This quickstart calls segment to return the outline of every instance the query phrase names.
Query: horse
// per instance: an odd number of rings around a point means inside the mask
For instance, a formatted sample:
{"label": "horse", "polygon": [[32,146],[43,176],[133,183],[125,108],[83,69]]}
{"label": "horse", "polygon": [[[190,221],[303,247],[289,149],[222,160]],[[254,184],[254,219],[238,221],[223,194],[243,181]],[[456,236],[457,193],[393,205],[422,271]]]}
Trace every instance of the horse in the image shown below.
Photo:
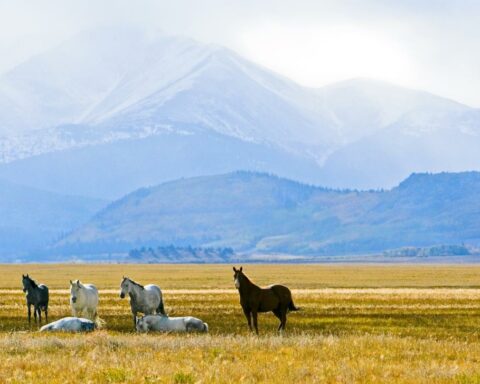
{"label": "horse", "polygon": [[78,332],[88,332],[93,331],[96,327],[96,323],[88,319],[75,317],[65,317],[49,324],[43,326],[40,330],[41,332],[48,331],[55,331]]}
{"label": "horse", "polygon": [[166,315],[164,305],[160,288],[156,285],[151,284],[144,286],[124,276],[120,286],[121,290],[120,293],[120,298],[124,298],[127,293],[130,297],[130,304],[133,317],[134,329],[136,326],[136,318],[138,313],[142,313],[145,315],[161,314]]}
{"label": "horse", "polygon": [[29,324],[31,321],[31,306],[34,305],[34,314],[35,322],[37,322],[37,313],[38,315],[39,323],[41,323],[41,310],[43,310],[46,318],[46,322],[48,322],[48,312],[49,294],[48,287],[43,284],[38,284],[32,279],[27,275],[22,274],[22,278],[23,290],[26,294],[26,298],[28,310],[28,318]]}
{"label": "horse", "polygon": [[70,302],[72,311],[72,315],[75,317],[80,314],[91,320],[95,321],[97,316],[98,294],[98,290],[94,285],[90,284],[83,284],[78,280],[74,281],[70,280]]}
{"label": "horse", "polygon": [[277,331],[285,330],[288,311],[297,311],[298,309],[294,304],[290,290],[286,286],[280,285],[272,285],[266,288],[262,288],[254,284],[243,272],[243,266],[238,270],[233,266],[234,276],[234,283],[239,292],[240,298],[240,303],[247,320],[250,331],[253,331],[251,321],[251,317],[253,317],[253,324],[257,335],[258,333],[257,316],[258,312],[268,312],[272,311],[276,317],[281,321]]}
{"label": "horse", "polygon": [[170,317],[163,315],[147,315],[136,319],[136,329],[138,332],[159,331],[167,332],[171,331],[178,332],[208,332],[208,324],[197,318],[188,316],[189,317]]}

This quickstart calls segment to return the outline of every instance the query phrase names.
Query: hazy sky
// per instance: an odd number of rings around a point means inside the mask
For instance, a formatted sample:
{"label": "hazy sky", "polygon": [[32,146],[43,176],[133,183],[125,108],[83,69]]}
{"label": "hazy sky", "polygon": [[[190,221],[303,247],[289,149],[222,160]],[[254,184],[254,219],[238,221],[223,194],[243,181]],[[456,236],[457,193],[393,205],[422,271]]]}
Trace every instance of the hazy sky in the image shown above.
{"label": "hazy sky", "polygon": [[124,24],[162,30],[168,33],[191,36],[201,41],[221,44],[230,47],[251,60],[262,64],[304,85],[316,87],[335,81],[356,77],[371,77],[410,87],[422,89],[480,108],[480,1],[364,0],[354,1],[290,0],[240,0],[236,1],[206,0],[146,0],[76,1],[60,0],[44,1],[0,0],[0,73],[32,55],[54,45],[80,31],[98,26]]}

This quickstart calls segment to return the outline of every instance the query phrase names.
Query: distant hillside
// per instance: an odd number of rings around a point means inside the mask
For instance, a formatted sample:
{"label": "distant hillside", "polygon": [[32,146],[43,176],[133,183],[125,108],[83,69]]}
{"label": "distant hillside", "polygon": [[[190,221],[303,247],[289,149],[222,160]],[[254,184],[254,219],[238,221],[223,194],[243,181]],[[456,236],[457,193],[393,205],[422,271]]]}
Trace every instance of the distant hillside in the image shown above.
{"label": "distant hillside", "polygon": [[189,246],[185,247],[176,247],[172,245],[162,247],[150,248],[143,247],[138,249],[134,249],[128,252],[128,255],[125,259],[126,262],[135,263],[174,263],[179,261],[187,263],[218,263],[231,262],[235,260],[235,254],[231,248],[212,248],[193,247]]}
{"label": "distant hillside", "polygon": [[92,215],[105,205],[106,201],[75,196],[66,196],[48,192],[0,181],[0,261],[11,260],[10,255],[19,256],[46,246],[57,240],[68,232],[83,224],[92,217]]}
{"label": "distant hillside", "polygon": [[390,191],[340,191],[311,186],[265,174],[240,172],[222,175],[183,179],[136,191],[109,205],[86,224],[57,243],[51,252],[61,254],[86,254],[112,252],[127,252],[133,248],[174,244],[178,246],[231,247],[237,252],[284,253],[303,255],[332,255],[373,253],[406,246],[424,247],[439,244],[480,244],[480,172],[428,174],[414,174]]}

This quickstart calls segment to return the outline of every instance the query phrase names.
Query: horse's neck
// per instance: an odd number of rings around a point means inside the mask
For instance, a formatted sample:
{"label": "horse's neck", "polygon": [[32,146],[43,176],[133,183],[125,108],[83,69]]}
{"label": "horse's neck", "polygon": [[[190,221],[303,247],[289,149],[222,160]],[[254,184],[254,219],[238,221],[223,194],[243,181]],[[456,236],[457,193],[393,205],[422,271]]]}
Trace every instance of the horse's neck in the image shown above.
{"label": "horse's neck", "polygon": [[135,286],[130,290],[129,294],[132,300],[137,303],[143,303],[144,299],[141,293],[140,292],[140,288]]}
{"label": "horse's neck", "polygon": [[36,288],[32,286],[29,286],[27,289],[27,295],[34,295],[36,290]]}
{"label": "horse's neck", "polygon": [[243,278],[240,284],[240,288],[239,291],[241,296],[246,295],[252,291],[255,290],[260,289],[260,287],[259,287],[252,282],[247,278]]}

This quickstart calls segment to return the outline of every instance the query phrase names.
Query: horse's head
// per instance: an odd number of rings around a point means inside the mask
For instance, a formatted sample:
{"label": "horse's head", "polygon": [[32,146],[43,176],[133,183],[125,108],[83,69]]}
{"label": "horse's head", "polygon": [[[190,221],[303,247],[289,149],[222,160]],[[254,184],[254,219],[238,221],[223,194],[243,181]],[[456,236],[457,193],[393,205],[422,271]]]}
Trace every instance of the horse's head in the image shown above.
{"label": "horse's head", "polygon": [[144,318],[145,317],[135,317],[136,321],[136,330],[139,332],[147,332],[148,330],[148,325]]}
{"label": "horse's head", "polygon": [[243,276],[243,268],[242,266],[238,269],[237,269],[234,267],[233,266],[234,275],[233,277],[235,286],[238,290],[240,288],[240,284]]}
{"label": "horse's head", "polygon": [[31,286],[31,280],[28,274],[27,275],[23,275],[22,273],[22,278],[23,292],[26,292]]}
{"label": "horse's head", "polygon": [[120,293],[120,298],[124,299],[123,298],[130,292],[130,287],[131,283],[129,278],[124,276],[123,277],[120,287],[121,288]]}
{"label": "horse's head", "polygon": [[78,297],[78,293],[82,286],[81,282],[79,280],[75,280],[75,281],[70,280],[70,284],[71,298],[72,303],[76,303]]}

